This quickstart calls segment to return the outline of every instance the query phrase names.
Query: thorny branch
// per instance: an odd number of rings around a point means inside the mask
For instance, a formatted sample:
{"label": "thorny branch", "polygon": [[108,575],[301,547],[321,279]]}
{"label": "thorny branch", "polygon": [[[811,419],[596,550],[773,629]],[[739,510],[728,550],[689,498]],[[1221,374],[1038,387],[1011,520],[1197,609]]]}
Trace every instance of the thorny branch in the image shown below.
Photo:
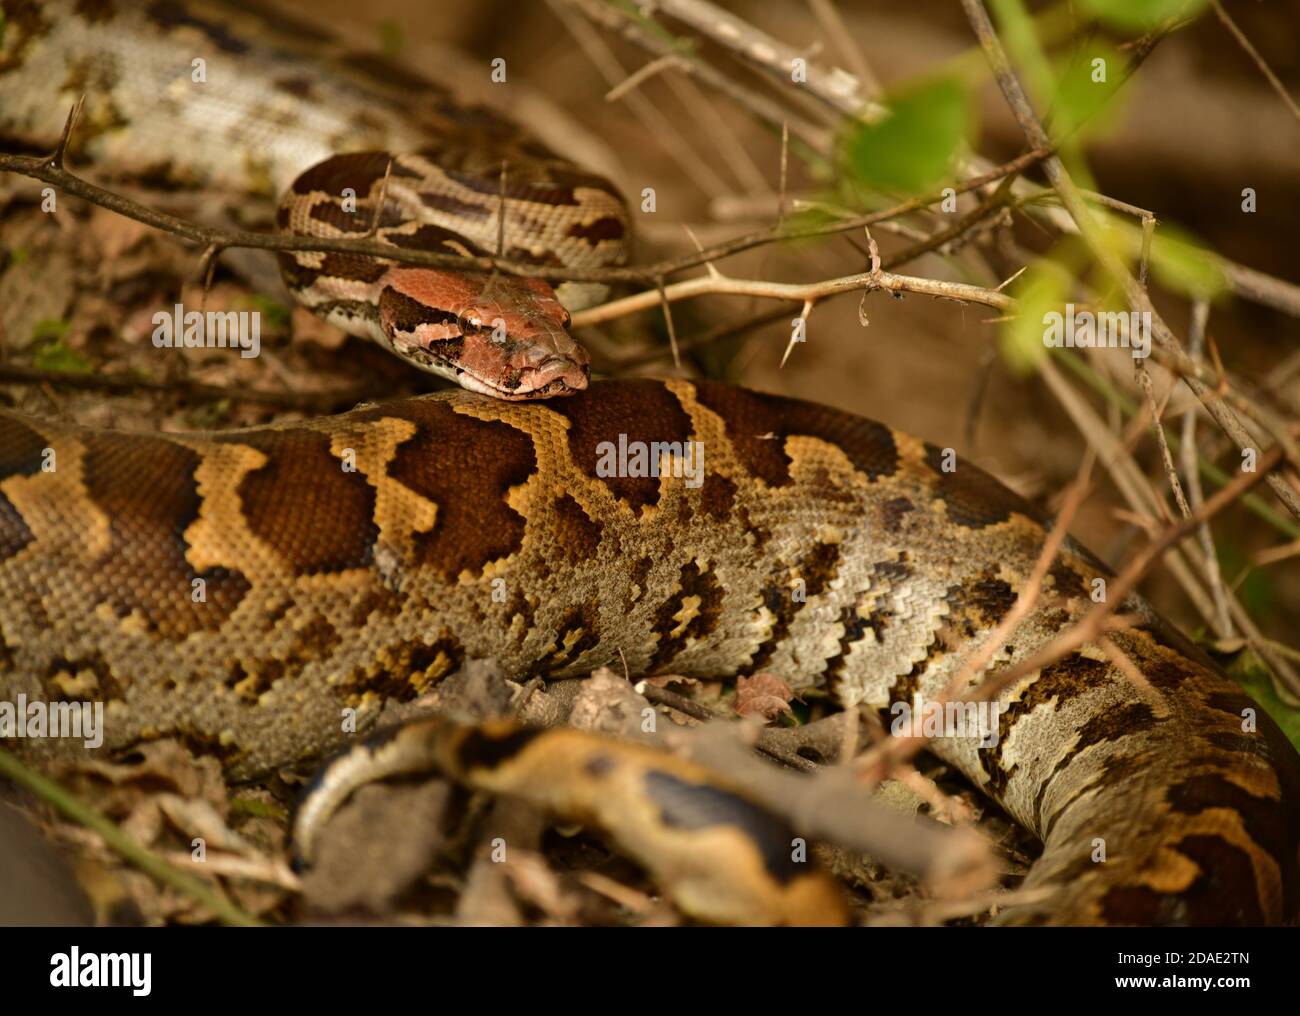
{"label": "thorny branch", "polygon": [[[1147,292],[1111,247],[1061,159],[1053,154],[1043,160],[1044,171],[1087,245],[1093,257],[1120,288],[1133,309],[1150,316],[1154,343],[1200,400],[1211,416],[1242,450],[1254,448],[1255,442],[1236,416],[1214,389],[1217,379],[1210,378],[1207,371],[1186,355],[1179,341],[1152,303]],[[1050,140],[1013,70],[981,0],[962,0],[968,18],[987,56],[997,82],[1030,144],[1035,148],[1048,147]],[[1295,518],[1300,519],[1300,494],[1284,475],[1269,474],[1267,478],[1270,487]]]}
{"label": "thorny branch", "polygon": [[[653,284],[657,279],[771,243],[824,237],[853,231],[909,213],[944,200],[942,190],[884,209],[822,226],[768,229],[746,234],[688,255],[643,265],[582,270],[521,262],[494,256],[468,257],[394,246],[374,239],[336,238],[247,231],[202,224],[154,209],[87,181],[65,169],[54,155],[41,157],[0,153],[0,171],[14,172],[52,185],[65,192],[215,252],[235,248],[252,248],[273,251],[322,251],[369,255],[404,264],[483,271],[494,270],[555,281]],[[1019,172],[1046,157],[1051,148],[1028,152],[983,174],[949,185],[957,193],[966,192]]]}
{"label": "thorny branch", "polygon": [[807,302],[842,293],[880,290],[898,293],[909,292],[945,299],[980,304],[1004,311],[1014,307],[1014,299],[993,290],[964,283],[899,275],[882,271],[869,271],[844,277],[803,284],[771,282],[732,278],[722,275],[707,275],[664,286],[661,291],[648,291],[613,301],[573,315],[574,327],[594,325],[666,302],[704,295],[728,295],[755,296],[797,302]]}
{"label": "thorny branch", "polygon": [[[1273,308],[1294,317],[1300,317],[1300,286],[1258,271],[1216,254],[1207,257],[1238,296]],[[747,57],[773,77],[788,80],[791,66],[779,56],[791,51],[771,36],[745,24],[734,42],[718,29],[707,33],[723,47],[734,48],[741,42],[745,45]],[[1166,24],[1125,46],[1132,56],[1120,82],[1125,83],[1161,42],[1196,19],[1173,17]],[[826,101],[829,108],[844,116],[857,116],[861,111],[845,104],[845,96],[865,91],[862,84],[845,71],[836,68],[835,77],[839,83],[832,96],[815,89],[808,94]],[[784,112],[749,102],[747,96],[729,93],[718,84],[715,73],[699,79],[733,96],[739,104],[775,128],[780,126]],[[1069,233],[1077,233],[1078,227],[1062,208],[1044,208],[1038,211],[1056,229]],[[655,34],[643,29],[636,33],[624,33],[629,40],[652,53],[674,51],[660,40],[650,41]],[[963,178],[985,175],[993,165],[981,156],[972,155],[960,166]],[[691,0],[691,6],[700,12],[696,17],[725,21],[734,17],[706,0]],[[1012,183],[1012,196],[1018,200],[1033,196],[1040,188],[1029,180],[1019,179]],[[587,0],[570,0],[579,3],[594,20],[608,27],[609,14],[598,15],[588,10],[588,6],[606,8]],[[827,75],[826,71],[809,64],[809,79]],[[871,115],[888,106],[876,105],[869,107]],[[700,62],[699,67],[713,70]]]}

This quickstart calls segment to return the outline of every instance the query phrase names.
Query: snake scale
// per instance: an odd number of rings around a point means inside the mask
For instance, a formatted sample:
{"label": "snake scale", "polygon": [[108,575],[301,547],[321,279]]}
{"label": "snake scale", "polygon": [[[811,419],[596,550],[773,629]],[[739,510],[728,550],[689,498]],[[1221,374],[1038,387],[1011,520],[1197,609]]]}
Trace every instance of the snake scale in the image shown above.
{"label": "snake scale", "polygon": [[[308,256],[283,266],[288,284],[317,310],[470,389],[364,406],[338,416],[216,434],[125,434],[0,412],[0,700],[104,701],[110,749],[169,735],[217,756],[240,778],[341,747],[340,710],[353,709],[364,730],[387,701],[413,701],[468,659],[493,659],[514,677],[579,675],[621,657],[630,671],[716,678],[761,671],[875,710],[937,694],[1012,606],[1045,540],[1045,518],[972,464],[945,471],[940,449],[878,423],[820,406],[706,381],[587,381],[585,358],[563,331],[564,308],[541,284],[432,275]],[[343,233],[362,231],[334,200],[350,179],[364,222],[383,192],[386,238],[491,250],[503,199],[520,230],[508,246],[540,261],[616,263],[625,222],[610,191],[482,111],[464,111],[436,90],[418,116],[379,86],[357,84],[360,63],[325,59],[305,27],[284,36],[246,10],[218,14],[178,4],[2,0],[7,27],[0,53],[0,129],[8,141],[38,148],[56,137],[71,96],[89,92],[82,155],[100,167],[266,199],[283,191],[282,226],[313,219]],[[1143,677],[1134,682],[1100,648],[1088,645],[1005,689],[998,744],[943,737],[932,748],[1044,842],[1025,884],[1045,894],[1002,915],[1008,923],[1253,924],[1293,922],[1300,913],[1300,761],[1270,721],[1209,660],[1135,597],[1122,606],[1138,622],[1110,637]],[[436,719],[410,732],[446,770],[488,790],[521,793],[604,825],[689,911],[717,921],[842,921],[842,905],[823,877],[791,870],[776,856],[790,836],[712,773],[666,755],[574,732],[460,727]],[[1016,663],[1083,615],[1104,565],[1068,541],[1038,602],[994,661]],[[661,469],[605,469],[610,447],[652,447]],[[188,89],[192,53],[225,91]],[[525,168],[497,181],[505,145]],[[552,229],[557,221],[574,242],[566,255]],[[470,300],[449,307],[445,294],[458,287]],[[495,315],[505,319],[507,339],[490,334]],[[437,214],[412,221],[412,201]]]}

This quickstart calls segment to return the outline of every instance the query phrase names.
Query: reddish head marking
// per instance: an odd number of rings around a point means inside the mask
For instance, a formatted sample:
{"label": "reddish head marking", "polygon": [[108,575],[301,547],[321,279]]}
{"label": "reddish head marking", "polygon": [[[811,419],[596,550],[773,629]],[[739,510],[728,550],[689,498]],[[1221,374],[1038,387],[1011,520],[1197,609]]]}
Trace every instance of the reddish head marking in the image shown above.
{"label": "reddish head marking", "polygon": [[508,400],[534,399],[571,393],[588,387],[589,357],[567,332],[569,315],[546,282],[534,279],[432,269],[393,267],[381,281],[380,323],[395,351],[423,367],[452,378],[466,388]]}

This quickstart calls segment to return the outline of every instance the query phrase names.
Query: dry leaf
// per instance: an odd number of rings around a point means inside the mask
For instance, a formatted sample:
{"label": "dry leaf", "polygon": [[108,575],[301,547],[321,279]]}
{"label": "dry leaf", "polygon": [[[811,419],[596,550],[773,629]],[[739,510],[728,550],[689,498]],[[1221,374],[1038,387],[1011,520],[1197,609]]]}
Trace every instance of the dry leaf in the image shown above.
{"label": "dry leaf", "polygon": [[619,736],[635,737],[641,734],[644,712],[650,705],[622,675],[605,666],[597,669],[584,683],[570,713],[569,722],[573,727]]}
{"label": "dry leaf", "polygon": [[295,306],[292,311],[291,328],[295,342],[310,342],[324,349],[333,351],[339,349],[347,339],[347,334],[340,329],[315,315],[302,306]]}
{"label": "dry leaf", "polygon": [[116,259],[136,245],[142,238],[152,232],[151,227],[137,221],[96,206],[92,211],[87,227],[90,233],[98,242],[101,254],[107,261]]}
{"label": "dry leaf", "polygon": [[738,678],[736,685],[737,692],[734,707],[735,712],[740,716],[759,715],[770,721],[783,713],[792,714],[789,703],[794,697],[794,693],[784,681],[772,674],[761,673],[748,678],[742,676]]}
{"label": "dry leaf", "polygon": [[374,913],[384,913],[427,870],[442,839],[442,819],[450,797],[450,785],[439,780],[419,785],[373,784],[361,788],[321,831],[317,860],[302,877],[303,895],[310,908],[317,912],[336,913],[360,907]]}

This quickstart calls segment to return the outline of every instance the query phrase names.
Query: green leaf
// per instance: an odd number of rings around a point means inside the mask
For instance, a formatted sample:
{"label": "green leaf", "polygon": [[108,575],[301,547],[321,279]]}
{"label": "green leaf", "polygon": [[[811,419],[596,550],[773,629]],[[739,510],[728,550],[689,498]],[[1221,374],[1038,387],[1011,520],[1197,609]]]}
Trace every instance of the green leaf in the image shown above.
{"label": "green leaf", "polygon": [[1279,603],[1279,597],[1270,569],[1255,566],[1249,551],[1233,539],[1234,533],[1230,531],[1216,536],[1215,542],[1222,575],[1236,576],[1233,583],[1234,593],[1245,610],[1254,618],[1261,618],[1276,610],[1285,609],[1285,605]]}
{"label": "green leaf", "polygon": [[401,27],[397,22],[391,19],[383,19],[378,26],[381,50],[386,59],[393,60],[398,58],[403,46],[403,39]]}
{"label": "green leaf", "polygon": [[261,315],[268,331],[277,331],[288,327],[292,314],[292,308],[270,297],[260,294],[252,294],[244,298],[240,298],[235,301],[236,307],[247,308]]}
{"label": "green leaf", "polygon": [[1282,701],[1276,690],[1272,673],[1262,659],[1249,647],[1240,652],[1228,667],[1228,672],[1277,724],[1295,747],[1300,751],[1300,711]]}
{"label": "green leaf", "polygon": [[[784,221],[784,230],[789,233],[798,233],[808,231],[813,231],[833,227],[841,218],[824,207],[805,207],[796,210],[787,215]],[[822,237],[817,239],[826,239]]]}
{"label": "green leaf", "polygon": [[1046,101],[1053,89],[1054,79],[1040,36],[1039,26],[1026,9],[1024,0],[992,0],[991,4],[997,23],[998,31],[1011,57],[1029,90],[1039,101]]}
{"label": "green leaf", "polygon": [[92,368],[90,363],[80,354],[70,348],[60,338],[47,342],[37,350],[33,358],[33,363],[36,368],[43,371],[83,374],[89,373]]}
{"label": "green leaf", "polygon": [[1056,73],[1057,84],[1050,111],[1052,136],[1062,138],[1087,125],[1085,135],[1095,135],[1114,123],[1120,110],[1115,98],[1122,82],[1127,61],[1118,51],[1102,42],[1092,42],[1059,64]]}
{"label": "green leaf", "polygon": [[1050,350],[1045,341],[1046,315],[1052,313],[1063,314],[1068,293],[1073,281],[1069,272],[1056,261],[1041,259],[1032,264],[1015,284],[1018,291],[1019,309],[1015,317],[1004,323],[999,338],[999,350],[1004,362],[1013,373],[1024,376],[1034,372]]}
{"label": "green leaf", "polygon": [[1176,16],[1194,16],[1206,4],[1207,0],[1120,0],[1084,0],[1083,6],[1088,9],[1099,19],[1112,26],[1123,30],[1146,31],[1157,28],[1163,23]]}
{"label": "green leaf", "polygon": [[891,98],[889,102],[890,114],[876,124],[856,124],[842,145],[847,174],[869,188],[914,193],[923,192],[951,176],[951,167],[959,146],[967,136],[971,126],[971,110],[967,93],[959,81],[953,78],[941,78],[923,84]]}
{"label": "green leaf", "polygon": [[1173,226],[1162,224],[1156,228],[1151,247],[1151,272],[1163,284],[1197,299],[1212,300],[1227,292],[1227,283],[1213,253],[1200,244],[1188,233]]}
{"label": "green leaf", "polygon": [[33,357],[33,365],[39,370],[82,374],[89,373],[92,368],[86,359],[67,345],[66,338],[70,329],[70,322],[60,319],[40,319],[33,327],[31,344],[40,344]]}
{"label": "green leaf", "polygon": [[62,319],[40,319],[34,324],[31,339],[32,344],[44,341],[53,341],[60,342],[66,338],[70,329],[70,322]]}

